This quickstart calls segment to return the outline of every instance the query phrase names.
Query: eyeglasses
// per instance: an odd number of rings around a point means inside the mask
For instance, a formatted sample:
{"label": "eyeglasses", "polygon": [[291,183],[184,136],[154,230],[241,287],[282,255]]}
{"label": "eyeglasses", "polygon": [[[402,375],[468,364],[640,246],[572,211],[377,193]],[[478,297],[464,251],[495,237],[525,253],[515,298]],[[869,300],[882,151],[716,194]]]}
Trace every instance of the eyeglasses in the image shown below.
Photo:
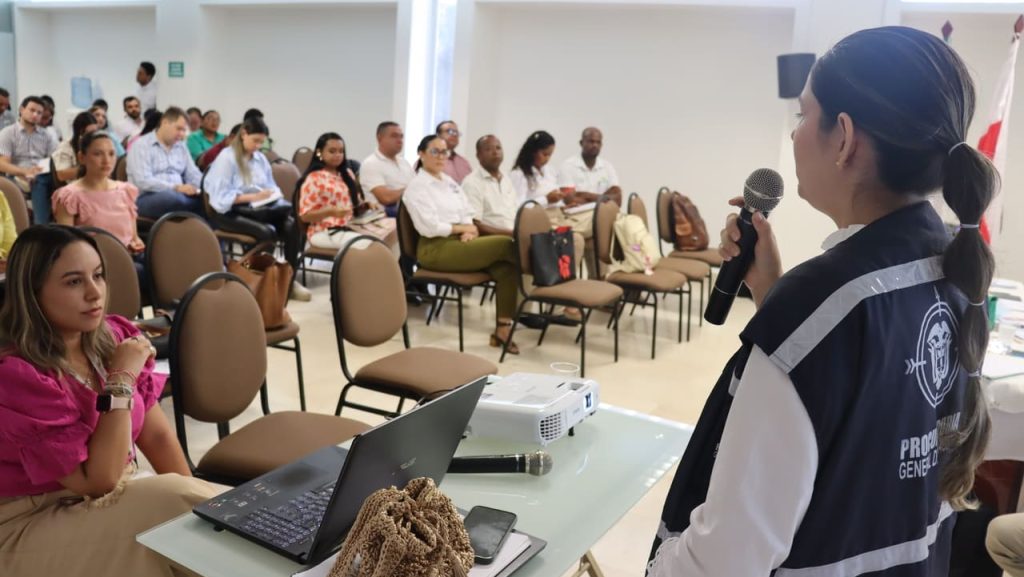
{"label": "eyeglasses", "polygon": [[437,158],[442,158],[448,156],[448,149],[429,148],[427,151],[428,154]]}
{"label": "eyeglasses", "polygon": [[448,135],[453,136],[461,136],[461,132],[457,129],[453,128],[450,128],[445,131]]}

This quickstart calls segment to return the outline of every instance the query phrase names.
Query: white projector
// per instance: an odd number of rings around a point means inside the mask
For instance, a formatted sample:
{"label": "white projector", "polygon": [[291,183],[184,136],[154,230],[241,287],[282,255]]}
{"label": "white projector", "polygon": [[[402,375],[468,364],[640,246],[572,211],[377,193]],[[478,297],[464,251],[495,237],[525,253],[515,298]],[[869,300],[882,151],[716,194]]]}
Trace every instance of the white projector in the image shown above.
{"label": "white projector", "polygon": [[534,443],[544,446],[566,435],[570,429],[595,412],[599,403],[599,384],[591,379],[566,378],[555,375],[524,373],[514,373],[505,377],[492,379],[485,388],[467,427],[467,434],[477,436]]}

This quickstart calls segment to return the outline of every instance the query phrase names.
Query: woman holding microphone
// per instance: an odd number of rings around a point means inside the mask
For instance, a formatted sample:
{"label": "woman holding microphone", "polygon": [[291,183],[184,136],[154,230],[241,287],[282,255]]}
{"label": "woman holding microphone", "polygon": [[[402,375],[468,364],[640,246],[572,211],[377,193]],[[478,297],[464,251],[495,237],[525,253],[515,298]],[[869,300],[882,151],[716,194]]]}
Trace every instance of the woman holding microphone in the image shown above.
{"label": "woman holding microphone", "polygon": [[[812,577],[928,577],[948,574],[954,511],[971,507],[968,496],[988,439],[989,420],[980,388],[980,369],[989,336],[984,305],[993,270],[992,255],[978,231],[979,222],[998,187],[998,176],[988,160],[965,142],[975,103],[975,90],[964,63],[949,46],[930,34],[900,26],[860,31],[840,41],[815,64],[801,97],[799,123],[792,136],[799,196],[835,222],[838,230],[825,240],[823,254],[783,274],[771,227],[760,214],[753,219],[758,235],[754,263],[745,278],[759,310],[740,335],[742,344],[713,390],[681,462],[667,500],[648,568],[649,576]],[[952,239],[926,197],[939,190],[962,224]],[[732,216],[723,232],[720,251],[726,260],[738,256],[739,230]]]}

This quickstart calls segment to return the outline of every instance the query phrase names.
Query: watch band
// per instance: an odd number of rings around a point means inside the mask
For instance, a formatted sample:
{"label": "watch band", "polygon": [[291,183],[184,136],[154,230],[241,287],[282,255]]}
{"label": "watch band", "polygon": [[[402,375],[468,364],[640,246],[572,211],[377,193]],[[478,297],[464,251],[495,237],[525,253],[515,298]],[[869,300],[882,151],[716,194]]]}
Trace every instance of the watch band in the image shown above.
{"label": "watch band", "polygon": [[106,413],[115,410],[125,409],[130,410],[133,405],[133,397],[119,397],[108,394],[101,394],[97,396],[96,407],[97,411],[101,413]]}

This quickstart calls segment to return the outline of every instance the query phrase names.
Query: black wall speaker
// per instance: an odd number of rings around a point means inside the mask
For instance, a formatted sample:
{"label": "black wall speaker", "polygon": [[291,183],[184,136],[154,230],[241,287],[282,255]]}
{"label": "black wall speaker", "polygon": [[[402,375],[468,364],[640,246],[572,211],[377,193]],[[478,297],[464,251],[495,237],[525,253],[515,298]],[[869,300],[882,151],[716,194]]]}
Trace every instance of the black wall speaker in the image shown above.
{"label": "black wall speaker", "polygon": [[777,56],[778,74],[778,87],[779,97],[785,99],[798,97],[802,91],[816,58],[813,53],[795,53],[793,54],[785,54]]}

